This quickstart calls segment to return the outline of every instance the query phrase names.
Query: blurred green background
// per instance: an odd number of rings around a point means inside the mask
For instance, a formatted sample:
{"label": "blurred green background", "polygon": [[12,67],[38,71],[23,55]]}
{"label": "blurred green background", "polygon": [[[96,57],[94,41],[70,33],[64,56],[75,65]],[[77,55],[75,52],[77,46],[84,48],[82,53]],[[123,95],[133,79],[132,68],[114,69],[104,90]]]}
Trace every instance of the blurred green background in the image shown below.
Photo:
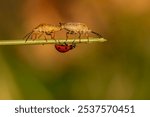
{"label": "blurred green background", "polygon": [[[104,36],[108,41],[104,43],[78,44],[76,48],[64,54],[60,53],[55,50],[54,45],[43,45],[9,46],[0,46],[0,99],[150,99],[150,23],[150,0],[75,0],[0,0],[0,39],[3,40],[20,39],[25,36],[25,34],[29,32],[36,26],[41,23],[59,24],[57,22],[81,22],[85,23],[93,30]],[[65,34],[61,35],[65,38]]]}

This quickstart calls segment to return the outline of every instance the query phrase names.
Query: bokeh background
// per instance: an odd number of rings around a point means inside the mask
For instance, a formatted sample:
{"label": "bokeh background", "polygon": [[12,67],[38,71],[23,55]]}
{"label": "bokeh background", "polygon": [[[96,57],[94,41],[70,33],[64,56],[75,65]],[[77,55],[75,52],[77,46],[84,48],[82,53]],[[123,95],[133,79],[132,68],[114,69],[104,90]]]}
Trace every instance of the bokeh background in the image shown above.
{"label": "bokeh background", "polygon": [[[0,40],[6,40],[21,39],[36,26],[41,23],[58,24],[58,22],[82,22],[87,24],[92,29],[105,37],[108,41],[104,43],[78,44],[76,48],[64,54],[60,53],[55,50],[54,45],[37,45],[15,46],[0,46],[0,99],[150,99],[150,0],[0,0]],[[61,35],[65,38],[65,34]]]}

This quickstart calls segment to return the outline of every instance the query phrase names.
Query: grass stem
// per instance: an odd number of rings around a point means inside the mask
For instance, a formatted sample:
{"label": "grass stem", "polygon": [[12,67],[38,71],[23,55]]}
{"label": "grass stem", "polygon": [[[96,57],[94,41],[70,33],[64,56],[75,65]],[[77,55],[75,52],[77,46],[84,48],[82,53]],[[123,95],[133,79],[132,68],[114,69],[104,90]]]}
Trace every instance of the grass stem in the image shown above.
{"label": "grass stem", "polygon": [[[0,40],[0,45],[33,45],[48,44],[56,44],[58,42],[56,38],[56,40],[50,39],[49,38],[46,42],[46,40],[42,40],[38,39],[33,41],[34,40],[29,40],[25,42],[26,41],[21,39],[19,40]],[[106,39],[102,38],[89,38],[89,42],[88,39],[81,39],[81,43],[87,43],[90,42],[88,43],[97,42],[103,42],[108,41]],[[76,40],[74,41],[74,39],[69,39],[68,39],[66,43],[71,44],[73,41],[76,43],[80,43],[79,40],[80,39],[75,39]],[[66,41],[67,40],[61,39],[59,39],[59,42],[62,43]]]}

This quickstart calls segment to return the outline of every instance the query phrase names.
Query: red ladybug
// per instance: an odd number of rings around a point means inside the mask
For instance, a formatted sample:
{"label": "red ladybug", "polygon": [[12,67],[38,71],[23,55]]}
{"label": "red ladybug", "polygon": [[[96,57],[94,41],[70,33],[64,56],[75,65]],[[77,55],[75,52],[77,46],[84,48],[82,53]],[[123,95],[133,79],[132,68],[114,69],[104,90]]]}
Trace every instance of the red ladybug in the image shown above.
{"label": "red ladybug", "polygon": [[68,52],[68,51],[73,49],[73,47],[74,49],[76,45],[77,44],[73,43],[69,45],[65,43],[63,44],[55,44],[55,46],[56,50],[62,53]]}

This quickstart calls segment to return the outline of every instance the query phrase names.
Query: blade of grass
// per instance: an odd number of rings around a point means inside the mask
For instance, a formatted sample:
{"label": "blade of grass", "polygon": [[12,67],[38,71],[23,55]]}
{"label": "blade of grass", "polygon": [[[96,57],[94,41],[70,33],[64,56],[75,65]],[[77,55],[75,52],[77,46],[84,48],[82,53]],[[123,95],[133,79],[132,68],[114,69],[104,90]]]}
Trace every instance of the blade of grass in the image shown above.
{"label": "blade of grass", "polygon": [[[52,39],[46,40],[48,41],[44,40],[39,40],[39,39],[32,41],[34,40],[29,40],[25,42],[25,40],[19,39],[21,40],[17,39],[19,40],[0,40],[0,45],[33,45],[48,44],[54,44],[58,43],[58,39],[54,40]],[[88,39],[81,39],[81,43],[88,43],[99,42],[103,42],[108,41],[106,39],[102,38],[89,38],[89,42]],[[74,41],[76,43],[80,43],[79,40],[80,39],[74,39],[76,40],[72,39],[68,39],[66,43],[70,44]],[[66,41],[67,40],[61,39],[59,39],[59,42],[62,43]]]}

